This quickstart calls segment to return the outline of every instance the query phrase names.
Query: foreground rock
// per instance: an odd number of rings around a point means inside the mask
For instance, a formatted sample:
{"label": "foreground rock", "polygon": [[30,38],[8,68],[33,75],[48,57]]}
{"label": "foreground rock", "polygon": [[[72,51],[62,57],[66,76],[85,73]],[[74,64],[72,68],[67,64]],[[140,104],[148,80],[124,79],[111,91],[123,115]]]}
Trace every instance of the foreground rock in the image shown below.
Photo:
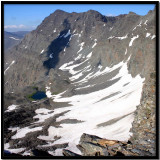
{"label": "foreground rock", "polygon": [[[86,134],[84,133],[81,137],[79,144],[77,146],[82,153],[82,156],[114,156],[118,157],[131,156],[152,156],[152,154],[151,153],[144,150],[144,146],[140,144],[138,147],[138,145],[134,145],[131,141],[125,142],[118,141],[114,140],[109,140],[105,139],[92,135]],[[63,150],[63,155],[66,156],[81,156],[68,150]]]}

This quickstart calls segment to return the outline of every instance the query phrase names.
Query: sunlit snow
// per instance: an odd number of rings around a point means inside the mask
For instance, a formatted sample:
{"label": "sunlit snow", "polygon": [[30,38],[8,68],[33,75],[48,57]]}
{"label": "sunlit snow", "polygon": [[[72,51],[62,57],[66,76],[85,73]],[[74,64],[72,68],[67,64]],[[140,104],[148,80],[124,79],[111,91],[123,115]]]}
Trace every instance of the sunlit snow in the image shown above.
{"label": "sunlit snow", "polygon": [[132,46],[134,40],[140,37],[139,36],[139,35],[132,37],[130,42],[129,45],[130,46]]}
{"label": "sunlit snow", "polygon": [[23,128],[21,128],[17,130],[17,132],[13,137],[12,135],[12,139],[16,139],[25,137],[27,133],[38,131],[42,130],[43,127],[37,127],[33,128],[25,127]]}
{"label": "sunlit snow", "polygon": [[10,39],[19,40],[21,40],[13,37],[9,37]]}
{"label": "sunlit snow", "polygon": [[4,145],[4,149],[12,153],[19,153],[25,150],[27,148],[22,148],[10,149],[10,144],[9,143],[5,143]]}
{"label": "sunlit snow", "polygon": [[146,33],[146,37],[149,37],[151,33]]}
{"label": "sunlit snow", "polygon": [[146,25],[147,25],[147,21],[149,20],[147,20],[143,23]]}
{"label": "sunlit snow", "polygon": [[84,46],[85,42],[81,42],[83,43],[79,44],[80,48],[78,52],[76,53],[79,53],[83,48],[83,44]]}
{"label": "sunlit snow", "polygon": [[44,51],[44,48],[41,52],[41,55]]}
{"label": "sunlit snow", "polygon": [[11,63],[4,72],[5,75],[6,73],[6,72],[15,62],[16,61],[12,61]]}
{"label": "sunlit snow", "polygon": [[10,112],[16,109],[18,109],[16,108],[20,105],[15,105],[13,104],[9,106],[5,112]]}
{"label": "sunlit snow", "polygon": [[[128,140],[131,134],[130,131],[132,121],[133,123],[134,115],[132,114],[136,109],[136,107],[140,102],[141,95],[144,78],[142,78],[138,75],[134,78],[128,73],[127,64],[128,61],[124,62],[121,62],[111,68],[107,68],[102,71],[98,71],[95,75],[91,75],[88,77],[89,79],[96,75],[97,76],[108,73],[120,67],[121,68],[119,72],[115,77],[120,78],[118,82],[112,85],[107,88],[86,94],[81,95],[77,95],[70,97],[62,97],[63,94],[55,95],[53,97],[53,101],[58,102],[67,102],[72,106],[61,108],[55,109],[53,115],[64,112],[70,110],[66,113],[64,115],[57,118],[56,121],[59,122],[66,119],[76,119],[83,122],[82,123],[66,124],[62,123],[59,128],[52,126],[49,127],[48,132],[48,136],[44,135],[40,135],[38,138],[48,141],[49,140],[54,140],[54,136],[58,136],[62,137],[51,144],[47,146],[51,146],[55,144],[69,143],[69,146],[65,149],[68,149],[76,153],[81,153],[76,146],[79,142],[80,138],[83,133],[86,133],[99,136],[104,138],[124,141]],[[97,125],[111,120],[120,117],[125,115],[127,116],[113,124],[105,126],[97,127]],[[102,99],[111,94],[118,92],[120,93],[110,98]],[[60,152],[55,155],[59,155],[62,153]],[[127,82],[129,85],[124,86]]]}
{"label": "sunlit snow", "polygon": [[153,39],[157,36],[154,35],[150,38]]}
{"label": "sunlit snow", "polygon": [[93,49],[97,44],[97,39],[94,40],[95,42],[92,47]]}

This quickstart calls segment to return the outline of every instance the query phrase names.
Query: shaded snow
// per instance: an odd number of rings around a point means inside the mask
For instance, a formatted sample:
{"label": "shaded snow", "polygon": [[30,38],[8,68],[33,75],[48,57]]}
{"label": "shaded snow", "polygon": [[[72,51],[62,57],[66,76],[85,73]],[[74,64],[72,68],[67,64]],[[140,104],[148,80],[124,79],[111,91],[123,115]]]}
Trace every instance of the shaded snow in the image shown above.
{"label": "shaded snow", "polygon": [[109,31],[111,31],[113,28],[114,27],[110,27]]}
{"label": "shaded snow", "polygon": [[52,53],[48,56],[51,58],[53,58],[53,53]]}
{"label": "shaded snow", "polygon": [[71,34],[69,29],[67,33],[66,34],[65,36],[64,34],[64,38],[66,38]]}

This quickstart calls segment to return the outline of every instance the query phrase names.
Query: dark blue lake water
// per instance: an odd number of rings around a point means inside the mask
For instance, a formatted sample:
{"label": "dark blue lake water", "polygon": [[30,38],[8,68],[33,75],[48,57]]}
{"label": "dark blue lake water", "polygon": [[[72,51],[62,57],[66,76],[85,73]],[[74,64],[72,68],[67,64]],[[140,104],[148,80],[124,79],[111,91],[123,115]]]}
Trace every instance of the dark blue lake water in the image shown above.
{"label": "dark blue lake water", "polygon": [[31,98],[36,99],[34,100],[39,100],[45,98],[46,96],[45,92],[41,91],[37,91]]}

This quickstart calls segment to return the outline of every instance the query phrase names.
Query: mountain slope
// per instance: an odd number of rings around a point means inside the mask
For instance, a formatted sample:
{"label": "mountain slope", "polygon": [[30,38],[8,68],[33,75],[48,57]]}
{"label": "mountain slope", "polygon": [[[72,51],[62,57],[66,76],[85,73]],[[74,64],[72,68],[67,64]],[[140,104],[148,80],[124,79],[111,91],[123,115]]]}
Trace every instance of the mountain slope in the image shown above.
{"label": "mountain slope", "polygon": [[[134,119],[134,113],[137,106],[142,104],[148,97],[146,90],[150,93],[151,81],[150,73],[155,73],[155,10],[151,11],[145,16],[140,16],[131,12],[128,14],[115,17],[107,17],[102,15],[96,11],[91,10],[83,13],[68,13],[60,10],[59,9],[45,19],[37,28],[37,29],[26,35],[24,39],[5,56],[5,62],[9,64],[5,70],[5,121],[6,125],[5,130],[6,134],[5,149],[12,151],[13,148],[17,148],[17,152],[24,155],[29,154],[31,149],[41,149],[53,155],[62,155],[62,149],[66,148],[80,155],[81,153],[77,146],[83,133],[95,135],[112,140],[129,141],[131,134],[130,130]],[[31,94],[37,90],[45,91],[48,99],[37,100],[36,102],[27,98]],[[18,142],[18,146],[14,145]],[[153,97],[150,98],[154,101]]]}
{"label": "mountain slope", "polygon": [[29,31],[25,31],[13,32],[8,32],[4,31],[4,48],[5,52],[9,49],[18,44],[22,39],[28,32]]}

